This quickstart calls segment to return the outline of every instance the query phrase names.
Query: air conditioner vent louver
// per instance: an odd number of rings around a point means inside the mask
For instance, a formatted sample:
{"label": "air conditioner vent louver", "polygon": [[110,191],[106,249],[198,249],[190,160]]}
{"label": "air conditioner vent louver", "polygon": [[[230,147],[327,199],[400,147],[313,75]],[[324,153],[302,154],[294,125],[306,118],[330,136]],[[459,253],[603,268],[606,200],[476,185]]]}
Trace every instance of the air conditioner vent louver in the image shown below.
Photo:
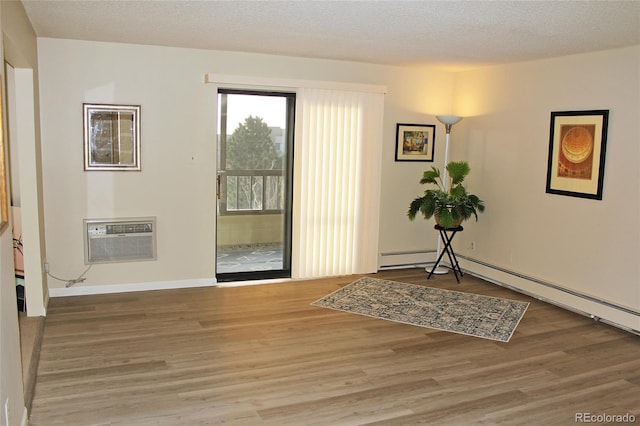
{"label": "air conditioner vent louver", "polygon": [[152,223],[133,223],[129,224],[106,224],[106,232],[108,235],[115,234],[121,234],[144,233],[148,233],[153,231]]}
{"label": "air conditioner vent louver", "polygon": [[87,219],[83,220],[85,241],[85,264],[125,262],[152,260],[156,259],[155,217],[144,217],[140,218],[98,219]]}

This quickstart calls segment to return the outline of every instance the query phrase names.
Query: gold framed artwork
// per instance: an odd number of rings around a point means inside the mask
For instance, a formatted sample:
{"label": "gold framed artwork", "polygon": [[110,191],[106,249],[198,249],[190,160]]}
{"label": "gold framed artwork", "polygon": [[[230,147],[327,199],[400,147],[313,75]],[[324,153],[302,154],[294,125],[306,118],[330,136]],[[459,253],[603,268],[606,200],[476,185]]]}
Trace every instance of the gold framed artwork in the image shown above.
{"label": "gold framed artwork", "polygon": [[[0,84],[0,200],[0,235],[4,232],[8,226],[8,205],[9,201],[8,197],[7,178],[7,168],[5,152],[4,129],[4,112],[2,108],[4,104],[2,88]],[[4,76],[0,75],[0,81],[4,81]]]}
{"label": "gold framed artwork", "polygon": [[546,193],[602,200],[608,120],[609,110],[588,110],[586,111],[564,111],[551,113],[550,133]]}
{"label": "gold framed artwork", "polygon": [[398,123],[396,130],[396,146],[395,161],[415,161],[434,162],[434,157],[435,125],[412,124]]}
{"label": "gold framed artwork", "polygon": [[140,106],[134,105],[112,105],[83,103],[84,125],[84,170],[132,170],[137,171],[141,170],[140,161]]}

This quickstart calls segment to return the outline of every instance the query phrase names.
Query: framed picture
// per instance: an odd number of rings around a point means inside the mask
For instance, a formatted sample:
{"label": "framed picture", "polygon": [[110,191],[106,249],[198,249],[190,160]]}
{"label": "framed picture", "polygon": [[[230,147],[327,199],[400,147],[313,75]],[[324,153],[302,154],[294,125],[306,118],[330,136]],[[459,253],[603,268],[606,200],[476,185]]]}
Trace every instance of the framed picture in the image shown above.
{"label": "framed picture", "polygon": [[140,170],[140,106],[91,104],[85,103],[83,107],[84,119],[84,170]]}
{"label": "framed picture", "polygon": [[550,135],[546,191],[547,193],[602,200],[608,118],[609,110],[590,110],[588,111],[567,111],[551,113]]}
{"label": "framed picture", "polygon": [[396,131],[396,146],[395,161],[423,161],[430,162],[434,161],[434,153],[435,125],[409,124],[398,123]]}
{"label": "framed picture", "polygon": [[[7,183],[7,169],[5,159],[4,131],[2,118],[3,116],[2,105],[4,104],[2,90],[0,85],[0,235],[8,228],[8,207],[9,201]],[[0,74],[0,81],[3,81],[4,76]]]}

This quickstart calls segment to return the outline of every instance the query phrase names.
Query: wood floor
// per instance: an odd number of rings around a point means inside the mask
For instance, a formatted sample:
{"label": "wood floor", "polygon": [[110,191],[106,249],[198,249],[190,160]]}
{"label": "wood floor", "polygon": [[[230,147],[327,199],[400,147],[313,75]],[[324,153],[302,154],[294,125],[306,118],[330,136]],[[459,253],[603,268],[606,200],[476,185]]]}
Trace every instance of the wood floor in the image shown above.
{"label": "wood floor", "polygon": [[34,425],[403,425],[427,424],[442,425],[502,424],[507,425],[573,425],[577,412],[592,415],[632,415],[640,422],[640,337],[466,275],[459,286],[451,274],[427,280],[423,269],[384,271],[375,277],[531,302],[509,344],[313,307],[310,303],[358,278],[354,276],[292,283],[239,287],[190,289],[50,299],[30,423]]}
{"label": "wood floor", "polygon": [[23,312],[18,312],[18,317],[19,321],[23,384],[24,392],[25,407],[30,410],[34,391],[38,364],[45,319],[42,317],[29,317]]}

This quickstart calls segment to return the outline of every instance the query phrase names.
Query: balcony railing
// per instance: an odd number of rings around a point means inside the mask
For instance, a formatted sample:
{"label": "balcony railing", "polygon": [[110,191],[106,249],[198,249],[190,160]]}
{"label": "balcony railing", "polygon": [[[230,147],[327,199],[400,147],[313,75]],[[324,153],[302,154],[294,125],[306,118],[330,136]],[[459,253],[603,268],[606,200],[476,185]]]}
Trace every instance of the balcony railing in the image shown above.
{"label": "balcony railing", "polygon": [[284,179],[283,170],[226,170],[220,173],[220,201],[219,206],[220,214],[272,214],[281,213],[284,207]]}

